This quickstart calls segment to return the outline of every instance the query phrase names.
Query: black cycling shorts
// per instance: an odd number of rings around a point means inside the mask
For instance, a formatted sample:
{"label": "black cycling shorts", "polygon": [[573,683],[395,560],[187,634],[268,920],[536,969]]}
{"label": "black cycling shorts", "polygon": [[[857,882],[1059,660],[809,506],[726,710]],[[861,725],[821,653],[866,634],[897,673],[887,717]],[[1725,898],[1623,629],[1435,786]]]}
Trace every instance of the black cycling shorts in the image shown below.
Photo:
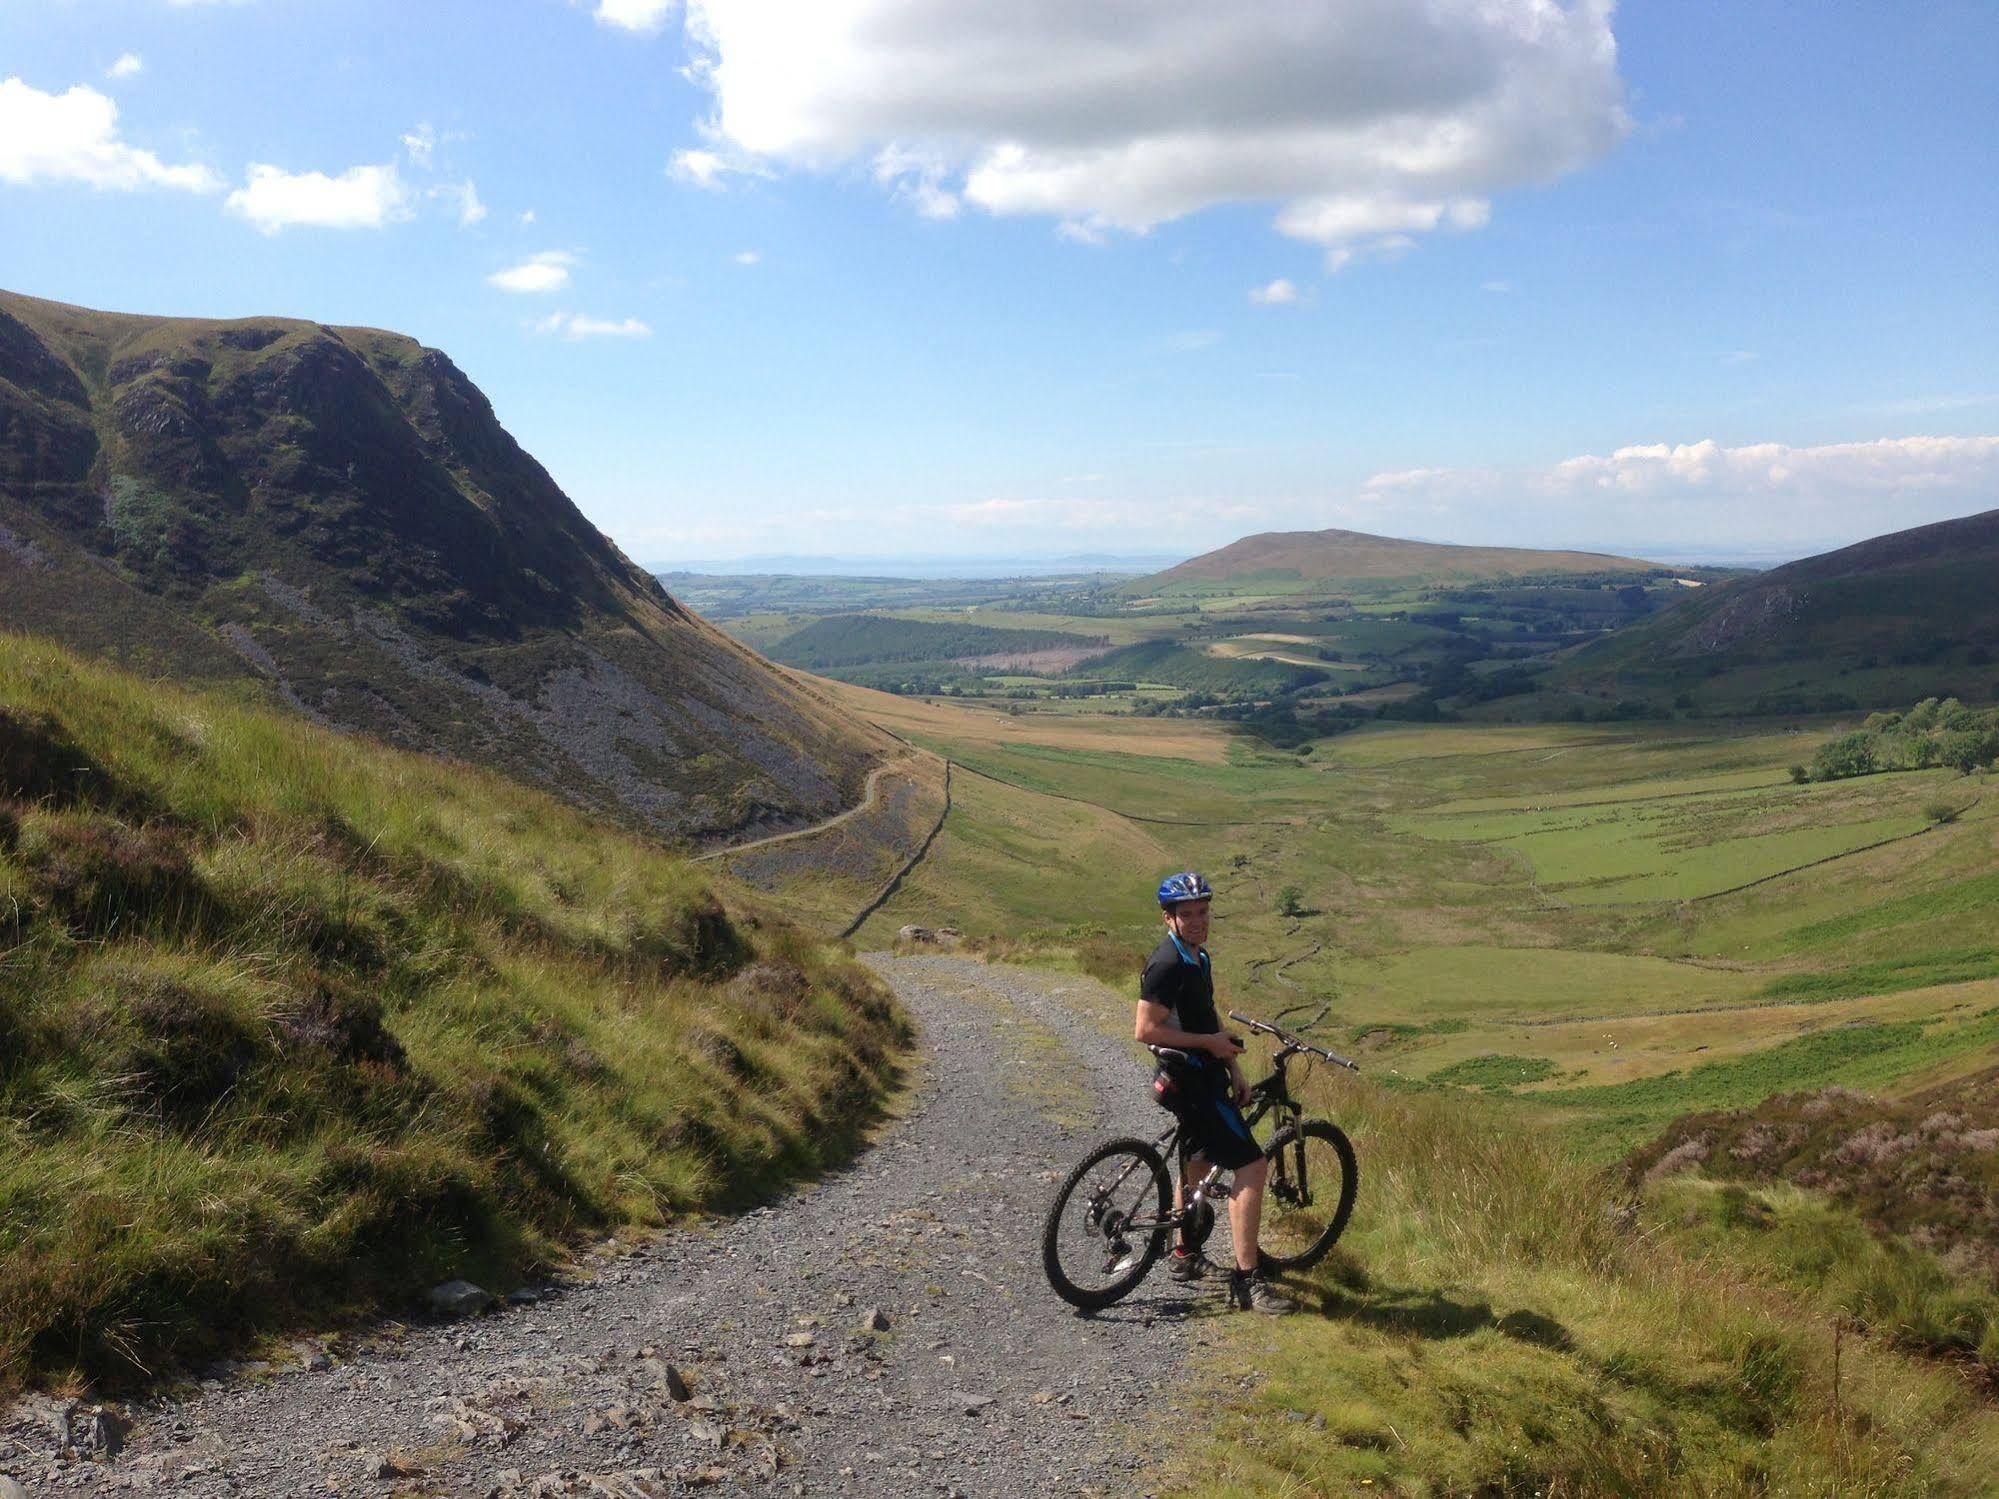
{"label": "black cycling shorts", "polygon": [[1260,1158],[1263,1152],[1253,1138],[1240,1110],[1226,1092],[1209,1094],[1203,1091],[1189,1090],[1175,1112],[1183,1125],[1182,1140],[1184,1149],[1226,1169],[1237,1170]]}

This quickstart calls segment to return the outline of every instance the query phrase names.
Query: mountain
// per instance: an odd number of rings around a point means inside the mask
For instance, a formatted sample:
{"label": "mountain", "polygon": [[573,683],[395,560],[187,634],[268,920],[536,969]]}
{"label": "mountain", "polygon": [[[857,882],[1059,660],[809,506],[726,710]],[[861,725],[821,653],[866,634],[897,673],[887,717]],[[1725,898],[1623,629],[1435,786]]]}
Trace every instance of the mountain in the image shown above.
{"label": "mountain", "polygon": [[394,333],[272,318],[225,321],[115,315],[0,292],[0,622],[192,683],[237,681],[328,724],[499,768],[648,832],[699,841],[817,821],[856,799],[884,739],[688,612],[602,535],[499,424],[487,399],[445,355]]}
{"label": "mountain", "polygon": [[1956,695],[1985,702],[1994,695],[1999,634],[1999,510],[1889,534],[1705,589],[1576,653],[1556,674],[1560,685],[1633,697],[1681,694],[1705,710],[1782,712],[1905,705],[1928,695]]}
{"label": "mountain", "polygon": [[1506,577],[1664,571],[1658,564],[1612,555],[1580,552],[1462,546],[1404,540],[1339,529],[1255,534],[1127,586],[1126,592],[1150,593],[1214,583],[1307,582],[1341,586],[1357,582],[1410,581],[1454,581]]}

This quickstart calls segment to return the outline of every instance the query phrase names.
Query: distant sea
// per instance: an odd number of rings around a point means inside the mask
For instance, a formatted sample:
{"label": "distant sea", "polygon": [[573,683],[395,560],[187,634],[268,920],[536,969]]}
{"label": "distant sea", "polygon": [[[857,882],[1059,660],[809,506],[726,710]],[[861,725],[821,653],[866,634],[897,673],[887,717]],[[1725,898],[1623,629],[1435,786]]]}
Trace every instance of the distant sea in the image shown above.
{"label": "distant sea", "polygon": [[1092,573],[1145,574],[1160,571],[1187,559],[1182,554],[1078,554],[1050,557],[865,557],[840,557],[782,554],[762,554],[733,559],[655,560],[647,568],[655,574],[687,573],[714,576],[821,576],[855,578],[942,579],[996,579],[1059,576]]}

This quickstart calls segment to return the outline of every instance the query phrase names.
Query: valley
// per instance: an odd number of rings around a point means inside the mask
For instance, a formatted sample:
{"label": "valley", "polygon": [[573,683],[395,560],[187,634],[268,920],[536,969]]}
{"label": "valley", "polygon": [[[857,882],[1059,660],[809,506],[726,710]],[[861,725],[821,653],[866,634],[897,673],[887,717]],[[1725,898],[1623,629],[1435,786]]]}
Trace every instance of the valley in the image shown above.
{"label": "valley", "polygon": [[[1993,635],[1972,594],[1989,516],[1755,574],[1584,553],[1450,547],[1342,532],[1266,534],[1148,577],[1082,572],[1013,580],[671,576],[716,613],[711,625],[595,533],[440,356],[388,334],[269,321],[169,325],[8,298],[0,567],[13,635],[0,637],[0,1028],[11,1219],[0,1269],[0,1384],[143,1392],[320,1327],[409,1311],[421,1284],[471,1272],[505,1289],[569,1271],[590,1244],[710,1223],[845,1160],[975,1026],[962,1004],[1033,1006],[997,1022],[1014,1054],[957,1106],[1004,1118],[1028,1170],[979,1171],[1023,1214],[1085,1119],[1149,1117],[1128,1015],[1162,870],[1201,867],[1220,888],[1211,947],[1227,1001],[1360,1058],[1362,1077],[1311,1076],[1306,1095],[1360,1143],[1364,1206],[1337,1254],[1293,1285],[1310,1314],[1272,1333],[1230,1324],[1192,1339],[1229,1376],[1198,1403],[1207,1435],[1155,1471],[1176,1493],[1626,1491],[1671,1472],[1696,1489],[1777,1488],[1836,1470],[1860,1493],[1974,1492],[1999,1449],[1999,1292],[1988,1258],[1999,1058],[1998,714],[1977,675]],[[836,1451],[853,1471],[881,1460],[856,1407],[770,1415],[779,1385],[707,1373],[748,1423],[717,1471],[756,1485]],[[579,1445],[554,1387],[502,1377],[544,1453],[620,1461],[679,1429],[670,1407],[586,1429]],[[488,1454],[419,1445],[406,1403],[389,1405],[398,1453],[369,1460],[376,1485],[477,1468],[494,1493],[542,1492]],[[1007,1283],[1021,1345],[1102,1360],[1105,1344]],[[303,1473],[336,1461],[334,1449],[255,1443],[212,1473]],[[359,401],[400,469],[337,472]],[[853,1342],[834,1374],[922,1383],[923,1365]],[[916,1224],[942,1181],[918,1176],[867,1208]],[[1059,1084],[1076,1027],[1090,1032],[1094,1101]],[[607,1276],[662,1316],[649,1248]],[[900,1317],[924,1306],[896,1267],[857,1257]],[[799,1246],[775,1225],[751,1281],[771,1286]],[[970,1460],[1004,1464],[1008,1426],[1062,1417],[1002,1414]],[[324,1345],[361,1370],[399,1357],[367,1338]],[[200,1409],[205,1443],[244,1417],[233,1392]],[[670,1232],[659,1259],[740,1278]],[[509,1320],[476,1367],[500,1377],[522,1331]],[[869,1203],[890,1162],[877,1145],[851,1180]],[[860,951],[894,979],[898,1002],[851,962]],[[655,1399],[631,1380],[604,1379],[604,1398]],[[657,1492],[663,1467],[604,1471]],[[967,1289],[959,1333],[999,1293]]]}

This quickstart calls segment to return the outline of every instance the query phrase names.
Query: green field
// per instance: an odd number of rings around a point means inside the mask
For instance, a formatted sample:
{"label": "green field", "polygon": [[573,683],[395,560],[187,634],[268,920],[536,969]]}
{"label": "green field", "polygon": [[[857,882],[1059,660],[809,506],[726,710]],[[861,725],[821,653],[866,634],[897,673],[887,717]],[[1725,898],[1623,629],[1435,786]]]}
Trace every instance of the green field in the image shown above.
{"label": "green field", "polygon": [[[917,737],[958,764],[963,797],[933,854],[862,934],[863,941],[910,920],[1048,940],[1094,928],[1099,947],[1137,957],[1156,939],[1150,889],[1158,869],[1202,866],[1221,887],[1213,944],[1220,981],[1250,1011],[1311,1016],[1364,1051],[1371,1071],[1411,1085],[1486,1055],[1546,1061],[1549,1074],[1503,1086],[1598,1151],[1636,1144],[1675,1095],[1736,1098],[1773,1079],[1803,1082],[1828,1061],[1820,1031],[1843,1025],[1880,1040],[1878,1060],[1839,1065],[1874,1087],[1929,1073],[1951,1055],[1991,1048],[1965,1008],[1999,972],[1999,948],[1979,924],[1999,909],[1994,808],[1985,776],[1930,770],[1794,786],[1787,772],[1827,736],[1789,724],[1382,726],[1318,742],[1302,757],[1237,739],[1223,762],[1033,742],[997,742],[940,706]],[[1960,813],[1935,822],[1940,799]]]}

